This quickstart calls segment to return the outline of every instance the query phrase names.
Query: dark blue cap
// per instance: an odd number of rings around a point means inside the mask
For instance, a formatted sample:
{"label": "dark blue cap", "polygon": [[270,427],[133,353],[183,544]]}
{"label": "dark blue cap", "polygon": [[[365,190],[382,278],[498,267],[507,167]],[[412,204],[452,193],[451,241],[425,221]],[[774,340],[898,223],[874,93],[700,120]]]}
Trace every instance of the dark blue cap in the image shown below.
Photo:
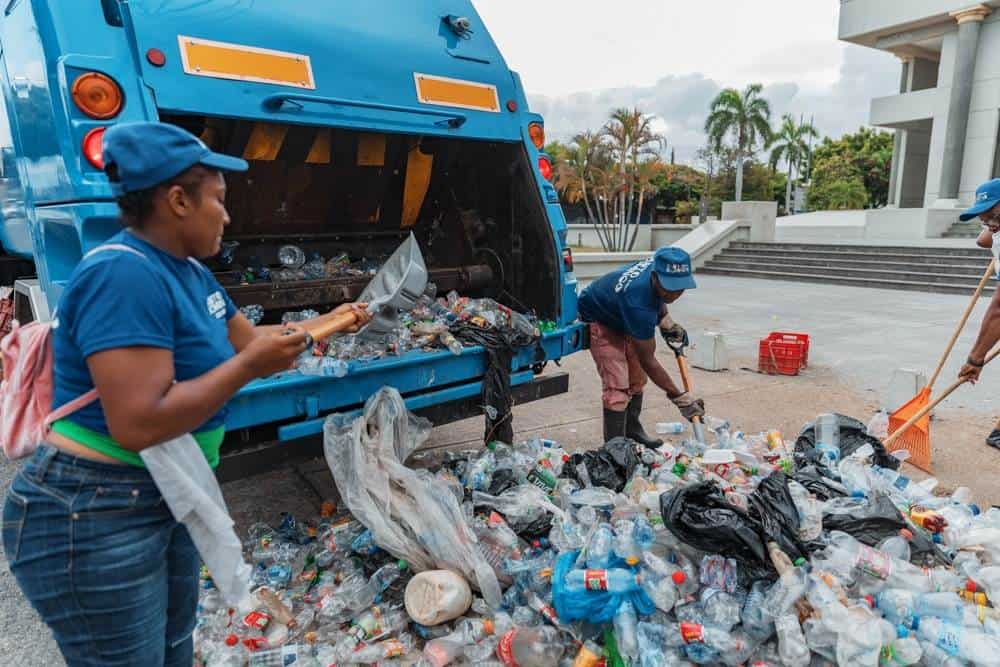
{"label": "dark blue cap", "polygon": [[975,203],[960,215],[960,221],[968,221],[990,210],[1000,202],[1000,178],[988,181],[977,188],[975,198]]}
{"label": "dark blue cap", "polygon": [[182,128],[168,123],[150,122],[135,122],[113,125],[104,132],[102,151],[105,165],[116,164],[118,173],[120,191],[127,193],[148,189],[171,179],[197,164],[223,171],[246,171],[249,165],[245,160],[211,151],[202,141]]}
{"label": "dark blue cap", "polygon": [[666,246],[657,250],[654,256],[653,269],[660,284],[664,289],[674,291],[678,290],[693,289],[697,287],[692,272],[690,255],[683,249],[671,246]]}

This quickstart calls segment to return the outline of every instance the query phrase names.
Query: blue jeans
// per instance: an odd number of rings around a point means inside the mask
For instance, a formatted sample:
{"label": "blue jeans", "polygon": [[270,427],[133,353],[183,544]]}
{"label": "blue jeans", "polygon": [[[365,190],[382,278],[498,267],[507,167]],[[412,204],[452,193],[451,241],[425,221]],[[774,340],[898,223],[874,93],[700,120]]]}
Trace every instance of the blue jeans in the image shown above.
{"label": "blue jeans", "polygon": [[162,665],[190,667],[193,660],[192,633],[195,625],[200,559],[185,527],[175,521],[149,474],[137,467],[96,462],[68,455],[44,443],[14,478],[3,508],[2,538],[6,556],[19,586],[51,630],[69,667],[145,667]]}

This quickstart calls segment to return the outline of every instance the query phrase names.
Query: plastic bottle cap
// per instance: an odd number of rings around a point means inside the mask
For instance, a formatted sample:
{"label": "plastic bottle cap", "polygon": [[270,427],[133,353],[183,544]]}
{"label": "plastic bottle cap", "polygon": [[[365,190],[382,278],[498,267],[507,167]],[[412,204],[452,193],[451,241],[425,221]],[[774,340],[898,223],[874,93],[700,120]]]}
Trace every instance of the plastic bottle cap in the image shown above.
{"label": "plastic bottle cap", "polygon": [[401,559],[397,561],[397,566],[398,566],[400,570],[405,570],[408,568],[408,564],[406,560],[402,559]]}
{"label": "plastic bottle cap", "polygon": [[900,534],[904,539],[908,541],[912,541],[913,535],[911,531],[905,528],[900,530]]}
{"label": "plastic bottle cap", "polygon": [[685,573],[679,570],[674,572],[671,576],[673,582],[677,585],[681,585],[685,583],[687,578]]}
{"label": "plastic bottle cap", "polygon": [[981,510],[977,504],[969,504],[968,506],[975,517],[981,514]]}
{"label": "plastic bottle cap", "polygon": [[867,595],[863,598],[870,608],[874,608],[875,607],[875,603],[874,598],[872,595]]}
{"label": "plastic bottle cap", "polygon": [[638,557],[634,556],[630,556],[625,559],[627,564],[630,566],[634,566],[634,565],[638,564],[639,560]]}
{"label": "plastic bottle cap", "polygon": [[235,634],[231,634],[226,637],[225,642],[227,646],[234,646],[239,642],[238,638]]}
{"label": "plastic bottle cap", "polygon": [[793,564],[797,567],[804,565],[807,561],[804,557],[800,557],[794,561]]}
{"label": "plastic bottle cap", "polygon": [[909,630],[903,624],[899,624],[896,629],[898,638],[905,638],[909,636]]}
{"label": "plastic bottle cap", "polygon": [[968,578],[965,584],[965,589],[970,592],[976,592],[977,586],[975,582],[970,578]]}
{"label": "plastic bottle cap", "polygon": [[920,626],[920,617],[916,616],[914,616],[911,624],[911,628],[915,631],[918,631]]}
{"label": "plastic bottle cap", "polygon": [[856,498],[864,498],[866,494],[862,491],[856,491],[852,492],[851,497]]}

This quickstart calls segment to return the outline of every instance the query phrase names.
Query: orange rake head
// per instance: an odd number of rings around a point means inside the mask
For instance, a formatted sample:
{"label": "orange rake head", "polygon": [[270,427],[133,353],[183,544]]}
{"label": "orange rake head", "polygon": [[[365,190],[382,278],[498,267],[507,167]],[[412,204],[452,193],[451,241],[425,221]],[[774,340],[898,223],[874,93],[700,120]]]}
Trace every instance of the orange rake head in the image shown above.
{"label": "orange rake head", "polygon": [[[920,418],[904,432],[899,435],[889,447],[890,452],[902,449],[908,450],[910,456],[906,461],[929,473],[932,472],[931,459],[930,418],[928,414]],[[890,415],[888,432],[891,436],[910,419],[929,404],[931,391],[930,387],[925,387],[913,398]]]}

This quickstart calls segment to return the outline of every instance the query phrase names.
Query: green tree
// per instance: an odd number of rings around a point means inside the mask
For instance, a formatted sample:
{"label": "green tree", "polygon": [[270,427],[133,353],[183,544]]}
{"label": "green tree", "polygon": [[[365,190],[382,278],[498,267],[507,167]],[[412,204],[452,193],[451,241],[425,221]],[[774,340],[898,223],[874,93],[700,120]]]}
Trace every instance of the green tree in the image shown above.
{"label": "green tree", "polygon": [[813,161],[816,168],[811,176],[813,183],[811,187],[815,188],[818,177],[817,171],[820,163],[836,158],[853,166],[854,170],[851,176],[860,178],[866,193],[865,201],[862,207],[876,208],[887,205],[893,145],[893,134],[868,128],[860,128],[857,132],[845,135],[837,140],[827,138],[814,150]]}
{"label": "green tree", "polygon": [[[619,108],[612,111],[611,116],[602,130],[602,134],[611,152],[616,168],[617,181],[615,191],[617,202],[614,212],[615,228],[610,230],[614,239],[614,244],[618,250],[632,250],[637,236],[638,222],[641,218],[644,194],[649,191],[650,180],[655,173],[650,164],[658,160],[659,152],[664,146],[665,139],[653,130],[652,123],[654,117],[643,113],[637,108],[629,109]],[[633,225],[630,235],[628,228]]]}
{"label": "green tree", "polygon": [[787,169],[786,189],[784,200],[784,207],[787,215],[792,213],[792,185],[796,175],[806,165],[809,155],[809,145],[807,141],[810,137],[818,139],[818,134],[814,127],[808,123],[798,124],[791,115],[785,114],[782,118],[782,124],[772,138],[770,158],[770,166],[775,169],[780,161],[785,161]]}
{"label": "green tree", "polygon": [[743,184],[744,160],[752,157],[759,143],[768,145],[771,135],[770,118],[771,112],[769,103],[761,95],[763,88],[761,84],[751,84],[741,92],[733,88],[724,89],[712,102],[705,127],[711,145],[718,151],[730,136],[735,155],[736,168],[735,187],[735,199],[742,202]]}
{"label": "green tree", "polygon": [[869,197],[862,175],[857,166],[843,156],[835,154],[830,154],[816,158],[808,201],[810,210],[838,210],[861,209],[868,205]]}

